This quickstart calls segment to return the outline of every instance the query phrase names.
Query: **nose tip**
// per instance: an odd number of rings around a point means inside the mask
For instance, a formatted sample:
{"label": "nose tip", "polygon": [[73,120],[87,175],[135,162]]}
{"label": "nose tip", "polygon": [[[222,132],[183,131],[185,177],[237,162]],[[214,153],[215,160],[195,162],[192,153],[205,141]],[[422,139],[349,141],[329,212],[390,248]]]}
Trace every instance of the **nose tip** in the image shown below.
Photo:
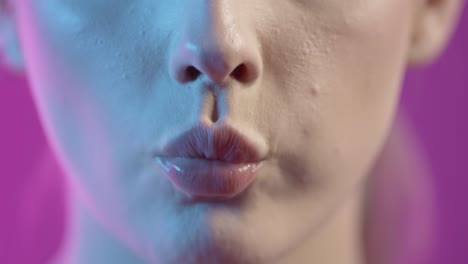
{"label": "nose tip", "polygon": [[202,42],[196,43],[192,41],[183,41],[179,43],[178,47],[172,55],[170,65],[170,71],[173,79],[182,84],[193,81],[203,76],[211,82],[218,84],[224,84],[229,77],[239,82],[246,83],[252,82],[260,76],[261,66],[260,61],[253,48],[243,45],[239,47],[227,42],[209,40],[205,38]]}

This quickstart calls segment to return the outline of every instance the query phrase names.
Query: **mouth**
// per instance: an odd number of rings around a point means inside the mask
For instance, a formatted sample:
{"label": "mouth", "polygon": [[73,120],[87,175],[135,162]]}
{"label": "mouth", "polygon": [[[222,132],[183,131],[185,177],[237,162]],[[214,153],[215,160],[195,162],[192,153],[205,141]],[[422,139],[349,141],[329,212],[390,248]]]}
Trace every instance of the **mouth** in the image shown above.
{"label": "mouth", "polygon": [[254,181],[266,157],[266,143],[261,140],[250,138],[229,126],[216,127],[196,126],[168,141],[154,157],[157,167],[170,181],[178,190],[191,199],[217,201],[231,199],[237,196],[249,187]]}
{"label": "mouth", "polygon": [[255,177],[263,162],[247,163],[232,163],[215,160],[198,159],[178,157],[174,158],[157,157],[155,159],[159,167],[177,189],[192,199],[213,200],[223,200],[230,199],[238,195],[243,191],[254,181]]}

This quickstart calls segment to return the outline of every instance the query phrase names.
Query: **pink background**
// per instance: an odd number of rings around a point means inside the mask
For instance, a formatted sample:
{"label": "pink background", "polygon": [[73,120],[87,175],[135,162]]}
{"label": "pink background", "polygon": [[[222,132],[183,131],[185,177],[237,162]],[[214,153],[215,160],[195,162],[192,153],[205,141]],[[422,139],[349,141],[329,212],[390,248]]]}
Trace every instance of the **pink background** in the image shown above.
{"label": "pink background", "polygon": [[[43,263],[54,251],[60,243],[61,235],[64,229],[63,220],[63,181],[60,175],[60,170],[52,159],[29,92],[27,82],[21,75],[12,73],[0,68],[0,258],[0,263]],[[424,146],[432,168],[437,195],[438,221],[438,248],[430,264],[468,264],[468,206],[466,202],[468,186],[468,84],[468,12],[464,13],[458,29],[450,45],[442,57],[431,66],[421,70],[409,70],[402,96],[401,106],[408,114]]]}

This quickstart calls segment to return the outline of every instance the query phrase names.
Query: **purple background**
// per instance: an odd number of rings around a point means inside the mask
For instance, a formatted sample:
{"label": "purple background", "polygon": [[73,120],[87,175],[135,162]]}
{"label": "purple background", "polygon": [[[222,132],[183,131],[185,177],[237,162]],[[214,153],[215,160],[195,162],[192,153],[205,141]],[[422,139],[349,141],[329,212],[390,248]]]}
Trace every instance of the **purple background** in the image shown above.
{"label": "purple background", "polygon": [[[44,134],[39,122],[26,81],[21,75],[0,69],[0,263],[43,263],[54,251],[60,242],[63,225],[63,180],[60,176],[60,171],[46,144]],[[421,69],[409,71],[406,79],[402,97],[401,105],[406,111],[416,130],[425,148],[433,172],[437,196],[439,238],[436,252],[430,264],[468,264],[468,207],[466,203],[468,186],[468,120],[466,116],[468,112],[468,10],[460,21],[460,25],[444,55],[431,66]]]}

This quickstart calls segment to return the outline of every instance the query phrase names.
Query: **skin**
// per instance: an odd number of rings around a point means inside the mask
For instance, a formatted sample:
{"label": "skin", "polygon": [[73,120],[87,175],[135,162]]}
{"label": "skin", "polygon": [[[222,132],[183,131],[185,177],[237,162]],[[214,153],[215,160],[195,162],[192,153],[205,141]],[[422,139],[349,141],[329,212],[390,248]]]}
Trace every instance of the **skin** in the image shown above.
{"label": "skin", "polygon": [[[363,263],[358,228],[361,219],[363,187],[390,131],[398,100],[404,71],[409,64],[425,62],[438,54],[452,29],[460,1],[386,0],[371,1],[311,0],[270,1],[264,0],[144,1],[116,0],[110,5],[106,0],[17,0],[3,15],[15,37],[3,46],[18,45],[9,55],[27,73],[40,118],[54,151],[66,170],[75,196],[73,222],[76,234],[70,236],[69,261],[80,263],[190,263],[299,263],[329,260],[322,263]],[[181,195],[155,167],[152,153],[166,137],[187,129],[199,123],[211,126],[231,125],[266,145],[268,156],[256,180],[241,202],[229,204],[183,204]],[[335,247],[337,254],[323,254],[319,245]],[[186,70],[189,66],[196,69],[197,76]],[[308,245],[305,250],[298,252],[299,245]],[[99,247],[85,246],[94,241]],[[436,29],[426,30],[438,22]]]}

